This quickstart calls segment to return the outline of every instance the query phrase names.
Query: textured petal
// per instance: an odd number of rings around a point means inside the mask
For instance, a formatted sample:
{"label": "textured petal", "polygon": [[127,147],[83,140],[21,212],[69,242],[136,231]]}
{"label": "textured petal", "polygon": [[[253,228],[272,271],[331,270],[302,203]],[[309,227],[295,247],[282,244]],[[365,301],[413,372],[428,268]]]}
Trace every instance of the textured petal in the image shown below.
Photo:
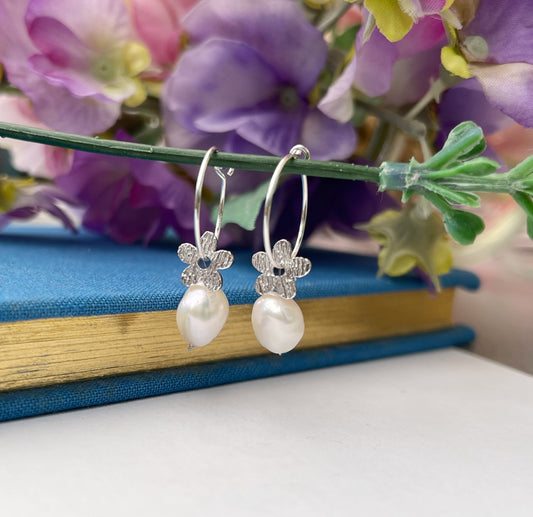
{"label": "textured petal", "polygon": [[277,267],[282,267],[284,268],[290,266],[291,261],[292,247],[289,241],[282,239],[274,244],[272,252],[273,257]]}
{"label": "textured petal", "polygon": [[201,281],[209,291],[217,291],[222,287],[223,283],[221,274],[215,270],[210,267],[206,270],[202,270],[202,273],[200,277]]}
{"label": "textured petal", "polygon": [[200,276],[200,268],[196,265],[191,265],[186,267],[182,273],[181,278],[182,281],[185,286],[189,287],[194,284],[198,283]]}
{"label": "textured petal", "polygon": [[296,3],[283,0],[270,0],[266,2],[252,2],[248,0],[209,0],[198,3],[184,20],[184,26],[193,41],[206,40],[213,37],[244,41],[264,56],[279,74],[281,82],[296,85],[299,92],[305,96],[313,86],[325,64],[327,56],[327,46],[321,33],[307,21],[301,9]]}
{"label": "textured petal", "polygon": [[267,294],[275,291],[277,283],[277,277],[273,275],[261,274],[256,280],[255,284],[255,288],[256,292],[260,295]]}
{"label": "textured petal", "polygon": [[288,271],[291,276],[295,278],[300,278],[306,276],[311,270],[311,262],[309,259],[302,257],[295,257],[291,262],[290,267],[289,265]]}
{"label": "textured petal", "polygon": [[217,243],[217,239],[214,233],[209,231],[205,231],[201,237],[201,243],[202,249],[204,256],[210,258],[216,249]]}
{"label": "textured petal", "polygon": [[479,81],[489,102],[495,106],[507,115],[526,127],[533,127],[533,98],[531,94],[533,90],[533,65],[526,63],[508,63],[500,65],[475,66],[471,64],[471,70]]}
{"label": "textured petal", "polygon": [[214,269],[221,270],[226,269],[230,267],[233,263],[234,259],[233,253],[227,250],[219,250],[214,253],[211,263]]}
{"label": "textured petal", "polygon": [[314,109],[307,114],[302,127],[301,139],[301,143],[306,146],[309,150],[313,159],[322,160],[341,160],[347,158],[352,155],[355,149],[357,141],[355,130],[350,123],[340,123],[326,116],[319,109]]}
{"label": "textured petal", "polygon": [[280,296],[286,299],[292,299],[296,296],[297,292],[295,281],[287,275],[280,276],[282,277],[277,277],[277,281],[276,290]]}
{"label": "textured petal", "polygon": [[256,270],[262,273],[272,273],[272,267],[269,260],[268,256],[265,251],[261,251],[256,253],[252,257],[252,264]]}
{"label": "textured petal", "polygon": [[198,259],[198,252],[195,246],[189,243],[182,243],[178,248],[177,254],[181,261],[187,264],[191,264],[192,265],[197,263]]}

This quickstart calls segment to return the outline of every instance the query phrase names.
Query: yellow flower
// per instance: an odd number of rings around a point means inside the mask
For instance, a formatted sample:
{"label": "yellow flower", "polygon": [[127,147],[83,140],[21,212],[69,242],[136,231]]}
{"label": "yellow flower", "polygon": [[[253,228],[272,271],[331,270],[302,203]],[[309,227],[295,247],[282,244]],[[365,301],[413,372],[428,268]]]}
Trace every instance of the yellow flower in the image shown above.
{"label": "yellow flower", "polygon": [[20,188],[31,185],[35,182],[31,179],[12,179],[5,176],[0,176],[0,213],[4,213],[11,210],[17,198],[18,194]]}
{"label": "yellow flower", "polygon": [[430,211],[426,203],[422,203],[406,205],[402,210],[387,210],[376,215],[367,223],[356,227],[367,231],[371,237],[382,246],[378,256],[379,276],[386,274],[390,276],[400,276],[418,266],[429,275],[436,289],[440,290],[439,276],[448,272],[452,265],[452,255],[449,248],[447,235],[441,218],[435,213]]}

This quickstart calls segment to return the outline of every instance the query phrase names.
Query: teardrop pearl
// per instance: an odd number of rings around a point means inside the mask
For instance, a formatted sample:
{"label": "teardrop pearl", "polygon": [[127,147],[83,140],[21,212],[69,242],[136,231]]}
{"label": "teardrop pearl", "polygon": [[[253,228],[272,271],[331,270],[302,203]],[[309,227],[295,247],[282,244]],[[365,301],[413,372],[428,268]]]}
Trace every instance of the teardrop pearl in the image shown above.
{"label": "teardrop pearl", "polygon": [[192,348],[205,346],[213,340],[221,331],[227,319],[229,312],[229,304],[226,296],[222,290],[214,291],[209,291],[204,285],[193,285],[187,289],[177,308],[176,318],[178,327],[182,335]]}
{"label": "teardrop pearl", "polygon": [[261,345],[273,353],[281,354],[292,350],[300,341],[304,334],[305,327],[303,315],[301,309],[295,301],[291,299],[285,299],[276,294],[264,294],[255,301],[252,311],[252,325],[256,336]]}

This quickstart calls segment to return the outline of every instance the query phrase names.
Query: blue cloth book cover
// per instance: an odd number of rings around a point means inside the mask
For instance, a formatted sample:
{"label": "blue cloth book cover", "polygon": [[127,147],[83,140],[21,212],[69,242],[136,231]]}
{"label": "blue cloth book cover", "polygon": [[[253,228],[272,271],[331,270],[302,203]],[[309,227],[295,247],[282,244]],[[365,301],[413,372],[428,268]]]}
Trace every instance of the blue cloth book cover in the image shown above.
{"label": "blue cloth book cover", "polygon": [[176,327],[175,310],[186,289],[179,279],[184,266],[177,257],[175,243],[163,242],[150,247],[118,245],[106,239],[85,234],[72,236],[59,229],[13,228],[0,235],[2,266],[0,273],[0,420],[16,418],[173,392],[345,363],[468,343],[474,337],[470,328],[452,325],[451,314],[454,288],[475,289],[479,283],[474,274],[457,270],[442,278],[443,292],[434,296],[429,293],[424,283],[411,275],[396,279],[376,277],[376,258],[316,250],[305,250],[300,254],[311,259],[313,268],[309,275],[299,280],[297,301],[304,313],[306,329],[302,342],[292,352],[279,356],[271,354],[256,343],[250,321],[251,307],[257,296],[253,286],[258,272],[251,266],[251,250],[235,250],[235,265],[223,272],[225,292],[230,304],[230,316],[221,334],[208,346],[190,352]]}

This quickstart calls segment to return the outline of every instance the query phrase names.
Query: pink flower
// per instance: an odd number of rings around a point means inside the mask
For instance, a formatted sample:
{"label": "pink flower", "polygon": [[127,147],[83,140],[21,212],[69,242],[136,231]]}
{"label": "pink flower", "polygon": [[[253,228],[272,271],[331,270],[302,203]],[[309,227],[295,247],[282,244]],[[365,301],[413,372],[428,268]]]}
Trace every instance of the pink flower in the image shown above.
{"label": "pink flower", "polygon": [[150,57],[147,48],[136,40],[136,34],[127,9],[122,0],[79,0],[74,4],[67,0],[0,0],[0,61],[4,64],[9,81],[24,92],[32,102],[37,117],[53,129],[84,134],[92,134],[105,131],[118,119],[122,101],[137,104],[143,100],[145,95],[137,75],[149,65]]}
{"label": "pink flower", "polygon": [[[52,179],[69,171],[72,161],[72,152],[65,149],[12,139],[3,139],[0,143],[1,147],[9,149],[13,166],[19,171],[27,173],[32,176]],[[0,112],[2,121],[18,124],[44,129],[48,128],[38,120],[33,111],[31,104],[28,99],[18,96],[2,94],[0,98]]]}
{"label": "pink flower", "polygon": [[152,65],[161,71],[169,71],[176,61],[180,51],[180,42],[183,31],[181,21],[186,14],[198,0],[130,0],[132,15],[137,32],[152,54]]}

